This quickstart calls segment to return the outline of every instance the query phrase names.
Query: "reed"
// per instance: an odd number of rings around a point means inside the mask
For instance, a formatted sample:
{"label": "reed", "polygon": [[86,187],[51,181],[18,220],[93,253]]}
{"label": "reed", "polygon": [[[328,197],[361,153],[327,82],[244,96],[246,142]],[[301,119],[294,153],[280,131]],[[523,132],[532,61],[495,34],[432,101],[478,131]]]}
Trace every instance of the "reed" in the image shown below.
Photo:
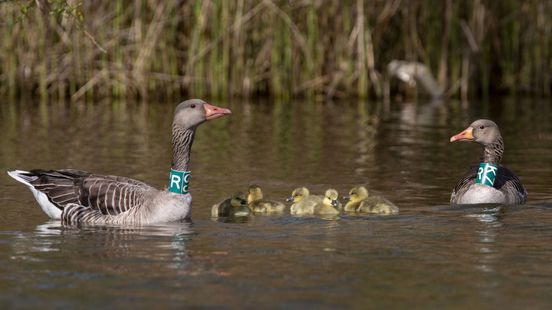
{"label": "reed", "polygon": [[294,1],[272,0],[197,0],[185,1],[117,0],[104,2],[64,0],[0,1],[0,93],[6,97],[39,96],[44,99],[91,100],[95,98],[108,97],[189,96],[195,97],[256,96],[262,95],[286,98],[294,96],[365,97],[383,97],[387,64],[394,59],[420,61],[427,65],[452,96],[477,97],[500,93],[523,93],[547,96],[552,95],[552,2],[535,0],[481,0],[455,1],[411,0],[368,1],[310,0]]}

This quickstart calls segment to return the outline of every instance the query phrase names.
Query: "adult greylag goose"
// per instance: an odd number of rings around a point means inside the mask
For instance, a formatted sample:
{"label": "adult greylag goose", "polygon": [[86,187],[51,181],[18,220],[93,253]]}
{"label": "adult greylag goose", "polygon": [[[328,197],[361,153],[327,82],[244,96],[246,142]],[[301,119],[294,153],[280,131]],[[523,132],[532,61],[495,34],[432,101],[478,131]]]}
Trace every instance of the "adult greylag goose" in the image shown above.
{"label": "adult greylag goose", "polygon": [[256,213],[281,213],[285,210],[285,206],[282,202],[271,200],[263,199],[263,193],[261,189],[257,184],[249,186],[247,199],[248,205],[251,210]]}
{"label": "adult greylag goose", "polygon": [[349,192],[349,201],[345,204],[344,211],[347,212],[368,213],[386,215],[391,214],[395,214],[399,212],[399,208],[391,202],[385,198],[380,196],[370,195],[367,189],[363,186],[357,186],[352,188]]}
{"label": "adult greylag goose", "polygon": [[482,144],[484,148],[483,160],[478,167],[474,167],[468,174],[457,183],[452,192],[450,200],[452,204],[470,204],[489,203],[512,204],[522,204],[526,202],[527,197],[527,193],[518,177],[508,168],[500,164],[504,151],[504,142],[497,124],[490,120],[484,119],[474,121],[467,129],[450,138],[450,142],[461,141],[472,141]]}
{"label": "adult greylag goose", "polygon": [[164,190],[159,190],[142,182],[125,177],[98,175],[83,171],[69,169],[59,170],[33,170],[27,171],[17,170],[7,172],[11,177],[24,184],[30,189],[44,212],[52,219],[61,219],[66,223],[115,224],[145,224],[169,222],[189,218],[191,214],[191,204],[192,198],[188,191],[190,153],[197,126],[206,121],[218,118],[231,113],[229,109],[221,108],[207,103],[199,99],[191,99],[181,103],[176,107],[172,127],[172,140],[173,156],[168,189]]}
{"label": "adult greylag goose", "polygon": [[235,192],[231,197],[224,200],[212,206],[211,213],[212,217],[232,217],[249,216],[251,212],[247,204],[247,200],[244,193],[240,192]]}

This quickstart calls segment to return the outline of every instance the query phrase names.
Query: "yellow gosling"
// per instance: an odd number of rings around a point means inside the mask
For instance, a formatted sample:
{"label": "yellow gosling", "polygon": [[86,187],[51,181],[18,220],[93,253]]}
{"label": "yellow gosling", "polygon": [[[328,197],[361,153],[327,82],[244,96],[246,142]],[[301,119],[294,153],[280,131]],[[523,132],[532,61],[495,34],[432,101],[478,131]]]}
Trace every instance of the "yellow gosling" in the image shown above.
{"label": "yellow gosling", "polygon": [[399,208],[391,202],[383,197],[377,196],[370,196],[368,190],[363,186],[358,186],[352,188],[349,192],[349,200],[346,204],[344,208],[344,212],[351,212],[364,213],[379,214],[384,215],[395,214],[399,212]]}
{"label": "yellow gosling", "polygon": [[276,201],[263,199],[263,194],[261,188],[257,185],[252,185],[249,187],[247,199],[248,206],[250,210],[256,213],[282,213],[286,207],[283,203]]}
{"label": "yellow gosling", "polygon": [[301,187],[295,189],[292,193],[291,197],[287,200],[293,202],[290,209],[290,213],[293,215],[310,215],[314,214],[314,209],[316,205],[322,203],[322,197],[320,196],[310,195],[309,190],[305,187]]}
{"label": "yellow gosling", "polygon": [[314,209],[314,214],[323,215],[336,215],[340,213],[338,208],[340,204],[338,200],[338,192],[334,189],[328,189],[325,193],[322,203],[316,205]]}

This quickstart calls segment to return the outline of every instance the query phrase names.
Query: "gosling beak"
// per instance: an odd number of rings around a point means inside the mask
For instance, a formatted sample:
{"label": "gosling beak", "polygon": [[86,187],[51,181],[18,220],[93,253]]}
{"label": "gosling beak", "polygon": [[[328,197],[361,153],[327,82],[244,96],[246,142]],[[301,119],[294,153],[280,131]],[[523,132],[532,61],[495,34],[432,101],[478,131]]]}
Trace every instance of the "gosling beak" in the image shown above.
{"label": "gosling beak", "polygon": [[286,200],[286,202],[292,202],[293,201],[293,197],[288,197]]}
{"label": "gosling beak", "polygon": [[461,141],[472,141],[474,138],[473,133],[473,129],[472,127],[468,127],[463,131],[458,134],[453,136],[450,138],[450,142]]}
{"label": "gosling beak", "polygon": [[337,207],[339,202],[337,201],[339,200],[332,200],[331,203],[332,206]]}
{"label": "gosling beak", "polygon": [[350,196],[346,195],[348,196],[343,196],[343,200],[350,200]]}
{"label": "gosling beak", "polygon": [[205,112],[205,118],[206,120],[210,120],[218,118],[228,114],[232,114],[231,110],[224,108],[219,107],[206,103],[203,105]]}

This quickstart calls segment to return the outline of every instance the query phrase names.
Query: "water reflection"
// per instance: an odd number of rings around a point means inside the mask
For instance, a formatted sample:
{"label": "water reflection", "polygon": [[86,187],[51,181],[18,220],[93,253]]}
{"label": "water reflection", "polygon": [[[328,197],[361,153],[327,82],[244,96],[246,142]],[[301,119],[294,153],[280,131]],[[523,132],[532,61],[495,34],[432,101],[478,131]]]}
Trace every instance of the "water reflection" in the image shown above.
{"label": "water reflection", "polygon": [[[87,261],[92,258],[87,264],[100,266],[105,263],[117,261],[118,268],[126,271],[125,261],[140,259],[164,262],[166,267],[178,269],[187,265],[188,256],[186,244],[195,236],[191,222],[172,223],[168,224],[139,227],[81,226],[65,226],[59,221],[50,221],[37,226],[33,235],[21,234],[14,237],[12,260],[39,261],[46,259],[39,253],[55,252],[62,253],[67,261]],[[135,247],[139,244],[147,244],[147,247]],[[114,266],[104,266],[108,269]]]}
{"label": "water reflection", "polygon": [[[392,103],[387,111],[379,104],[365,101],[326,103],[305,101],[268,103],[257,101],[233,104],[233,116],[198,129],[191,160],[194,222],[144,227],[64,227],[58,222],[48,222],[29,192],[0,173],[0,249],[5,255],[0,260],[0,300],[26,300],[26,306],[58,305],[75,308],[83,303],[83,290],[89,300],[109,300],[111,305],[129,308],[165,305],[220,308],[289,305],[300,307],[359,308],[369,304],[377,308],[395,308],[405,301],[423,308],[443,308],[470,305],[477,307],[550,308],[550,297],[552,221],[551,202],[552,117],[549,102],[509,101],[501,105],[471,104],[466,110],[453,102],[435,106],[425,103]],[[1,144],[0,165],[5,168],[79,168],[100,173],[129,176],[163,188],[170,163],[170,127],[173,104],[119,103],[57,104],[40,107],[29,104],[6,104],[0,111]],[[508,151],[504,158],[508,166],[517,172],[526,185],[532,205],[516,208],[505,206],[453,208],[447,205],[453,185],[477,159],[481,151],[475,145],[458,148],[450,147],[448,137],[473,119],[481,117],[496,119],[503,126]],[[343,194],[357,184],[368,184],[375,193],[381,194],[401,207],[398,216],[344,215],[338,218],[294,217],[287,214],[230,219],[210,219],[211,205],[236,190],[245,190],[250,183],[258,183],[270,198],[284,200],[295,187],[306,186],[318,194],[331,187]]]}
{"label": "water reflection", "polygon": [[211,220],[215,222],[224,223],[246,223],[250,221],[250,217],[248,216],[238,216],[236,217],[212,217]]}
{"label": "water reflection", "polygon": [[484,207],[481,213],[476,216],[477,220],[483,224],[482,228],[477,231],[479,239],[479,245],[478,250],[480,254],[478,258],[478,262],[476,266],[476,269],[486,273],[494,273],[496,268],[496,264],[500,258],[500,254],[495,247],[495,243],[499,232],[499,228],[502,227],[501,220],[505,214],[505,206],[491,206],[489,207]]}
{"label": "water reflection", "polygon": [[355,160],[357,164],[357,168],[355,168],[355,174],[362,176],[367,171],[366,167],[374,165],[374,149],[376,146],[376,136],[378,132],[377,128],[380,122],[379,114],[370,115],[367,104],[367,103],[359,100],[357,110],[357,121],[356,119],[357,127],[356,129],[357,133],[357,141],[356,145],[358,154]]}

